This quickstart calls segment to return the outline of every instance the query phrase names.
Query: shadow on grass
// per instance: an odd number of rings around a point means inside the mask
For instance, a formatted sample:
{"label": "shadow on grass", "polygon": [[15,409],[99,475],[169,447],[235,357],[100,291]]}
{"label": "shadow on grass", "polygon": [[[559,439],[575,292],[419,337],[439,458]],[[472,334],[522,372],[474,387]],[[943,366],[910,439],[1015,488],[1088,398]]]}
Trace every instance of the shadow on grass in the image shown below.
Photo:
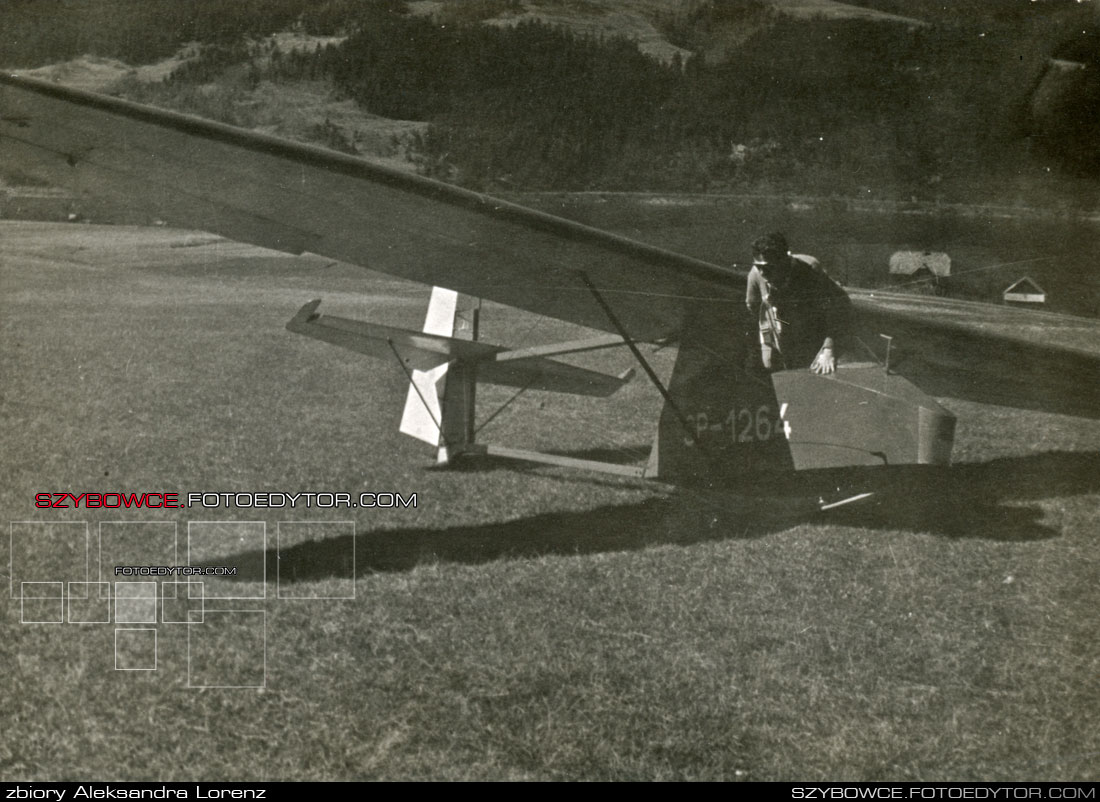
{"label": "shadow on grass", "polygon": [[985,463],[961,464],[948,469],[916,466],[895,467],[870,502],[823,513],[820,517],[838,525],[877,529],[923,532],[955,539],[977,539],[1010,542],[1050,539],[1061,535],[1059,522],[1047,520],[1047,510],[1028,502],[1100,492],[1100,453],[1080,452],[1054,452],[1023,457],[998,459]]}
{"label": "shadow on grass", "polygon": [[[786,476],[781,484],[757,481],[754,492],[727,492],[687,489],[636,504],[601,508],[592,511],[548,513],[505,522],[438,529],[397,529],[360,533],[355,550],[356,573],[408,570],[421,563],[438,561],[473,564],[508,558],[581,554],[638,549],[657,544],[689,544],[714,540],[759,538],[803,523],[929,533],[949,538],[1024,541],[1054,538],[1062,533],[1043,520],[1044,510],[1022,502],[1100,491],[1100,453],[1056,452],[942,469],[920,466],[820,472]],[[283,550],[241,555],[236,564],[254,567],[255,576],[237,575],[239,580],[256,580],[265,561],[270,577],[278,568],[282,581],[311,581],[349,574],[350,535],[302,544]],[[817,500],[873,490],[872,500],[821,512]]]}

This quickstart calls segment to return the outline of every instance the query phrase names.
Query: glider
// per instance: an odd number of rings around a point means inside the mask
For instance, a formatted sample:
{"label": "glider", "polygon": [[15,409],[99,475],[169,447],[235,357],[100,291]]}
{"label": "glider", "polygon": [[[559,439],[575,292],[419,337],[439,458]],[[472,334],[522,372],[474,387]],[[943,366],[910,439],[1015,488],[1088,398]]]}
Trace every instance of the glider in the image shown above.
{"label": "glider", "polygon": [[[0,159],[28,177],[73,188],[92,209],[139,208],[151,219],[291,253],[311,252],[434,286],[423,331],[411,331],[324,315],[315,299],[304,305],[286,326],[292,332],[399,363],[411,380],[401,430],[436,447],[440,463],[468,454],[489,454],[715,487],[732,486],[762,472],[872,465],[948,464],[956,418],[932,396],[944,396],[1100,418],[1100,356],[1066,343],[1080,320],[1044,314],[1043,344],[1020,333],[1037,320],[1034,313],[969,303],[858,291],[848,293],[862,328],[862,353],[827,377],[796,369],[766,374],[751,368],[757,324],[744,305],[746,271],[705,262],[537,211],[335,152],[135,103],[13,75],[0,75]],[[646,466],[609,464],[478,443],[473,424],[478,382],[601,396],[613,394],[631,375],[610,376],[561,362],[556,356],[610,347],[628,348],[665,400]],[[604,332],[587,340],[523,349],[487,344],[478,338],[478,302],[481,297]],[[665,383],[648,363],[641,344],[671,341],[679,346],[671,378]]]}

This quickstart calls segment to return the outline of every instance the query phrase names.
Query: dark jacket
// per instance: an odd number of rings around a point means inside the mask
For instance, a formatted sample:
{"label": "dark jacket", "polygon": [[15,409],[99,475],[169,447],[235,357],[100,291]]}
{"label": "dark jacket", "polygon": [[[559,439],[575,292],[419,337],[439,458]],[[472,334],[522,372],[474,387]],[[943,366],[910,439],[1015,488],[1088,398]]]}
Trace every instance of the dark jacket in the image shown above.
{"label": "dark jacket", "polygon": [[[768,282],[758,268],[753,267],[748,277],[746,300],[749,310],[760,313],[761,331],[770,332],[773,346],[777,344],[781,356],[779,364],[788,368],[808,368],[823,345],[830,345],[838,359],[848,346],[851,334],[851,303],[843,289],[817,266],[817,260],[807,256],[792,256],[788,269],[775,284]],[[779,322],[780,332],[772,332],[765,304],[769,304]]]}

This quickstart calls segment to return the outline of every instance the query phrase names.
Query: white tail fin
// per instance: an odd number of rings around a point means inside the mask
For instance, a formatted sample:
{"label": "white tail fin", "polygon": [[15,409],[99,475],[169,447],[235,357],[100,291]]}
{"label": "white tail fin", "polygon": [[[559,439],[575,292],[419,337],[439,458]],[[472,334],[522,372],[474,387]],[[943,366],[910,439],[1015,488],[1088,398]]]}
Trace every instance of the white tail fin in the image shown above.
{"label": "white tail fin", "polygon": [[[400,426],[400,431],[439,448],[438,461],[445,464],[450,458],[453,451],[467,440],[467,429],[472,425],[473,397],[472,385],[467,387],[454,387],[448,394],[448,383],[468,385],[470,377],[453,377],[454,367],[449,362],[427,371],[412,370],[412,383],[409,389]],[[476,298],[472,304],[461,302],[457,292],[439,287],[433,287],[423,329],[425,333],[448,337],[477,340]]]}
{"label": "white tail fin", "polygon": [[[440,423],[442,419],[441,399],[449,365],[445,363],[429,371],[412,371],[413,381],[408,391],[404,410],[399,431],[438,447],[441,442]],[[438,287],[433,287],[423,330],[427,333],[450,337],[453,333],[454,319],[459,293]]]}

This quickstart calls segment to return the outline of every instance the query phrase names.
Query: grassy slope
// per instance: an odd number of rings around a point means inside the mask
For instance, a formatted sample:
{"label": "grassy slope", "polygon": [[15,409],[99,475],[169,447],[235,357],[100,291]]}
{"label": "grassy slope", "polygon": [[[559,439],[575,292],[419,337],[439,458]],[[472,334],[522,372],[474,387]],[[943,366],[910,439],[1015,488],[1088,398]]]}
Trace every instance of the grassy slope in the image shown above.
{"label": "grassy slope", "polygon": [[[1100,717],[1095,613],[1100,597],[1095,549],[1100,427],[1094,422],[959,404],[958,465],[941,485],[917,483],[890,503],[812,519],[783,497],[706,496],[543,469],[517,470],[490,463],[469,471],[428,472],[426,450],[395,433],[403,382],[400,371],[286,334],[281,326],[303,300],[321,295],[332,312],[415,326],[424,294],[357,270],[283,257],[173,232],[6,224],[0,269],[5,327],[0,349],[6,458],[0,471],[0,509],[7,520],[91,520],[177,520],[182,544],[188,520],[263,519],[268,523],[268,554],[226,547],[220,558],[243,567],[237,591],[255,592],[267,562],[267,600],[207,603],[207,608],[265,609],[267,686],[263,691],[187,689],[187,637],[182,626],[160,625],[157,672],[113,672],[111,625],[20,625],[18,604],[5,603],[0,654],[9,671],[0,706],[0,775],[8,779],[117,778],[369,778],[1094,779]],[[177,515],[33,510],[36,491],[117,489],[152,491],[394,490],[419,493],[419,507],[402,511],[182,511]],[[492,440],[571,451],[644,446],[657,401],[643,383],[606,405],[546,395],[524,399],[485,433]],[[299,577],[285,587],[300,595],[338,595],[347,588],[347,540],[338,536],[273,558],[275,521],[351,519],[357,524],[355,601],[276,600],[275,572]],[[249,676],[254,619],[211,621],[191,630],[195,676]],[[486,311],[487,338],[520,343],[571,333],[553,324],[494,308]],[[592,357],[609,372],[626,367],[628,356]]]}

